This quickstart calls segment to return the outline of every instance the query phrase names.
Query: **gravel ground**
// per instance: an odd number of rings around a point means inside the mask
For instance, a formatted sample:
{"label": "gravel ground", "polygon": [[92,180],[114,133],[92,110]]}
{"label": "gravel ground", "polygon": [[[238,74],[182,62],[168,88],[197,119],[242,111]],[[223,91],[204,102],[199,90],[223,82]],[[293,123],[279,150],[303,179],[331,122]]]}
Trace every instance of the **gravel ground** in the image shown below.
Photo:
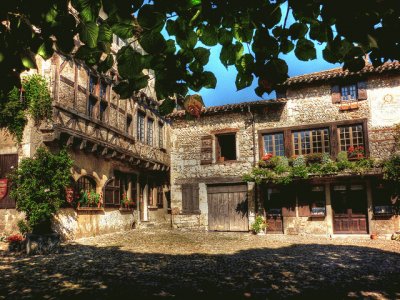
{"label": "gravel ground", "polygon": [[59,254],[30,256],[14,255],[0,250],[0,299],[42,298],[49,299],[144,299],[163,298],[186,299],[339,299],[400,299],[400,242],[386,240],[328,239],[319,237],[287,236],[257,236],[241,233],[222,233],[188,232],[153,229],[132,231],[79,240],[63,245],[63,252]]}

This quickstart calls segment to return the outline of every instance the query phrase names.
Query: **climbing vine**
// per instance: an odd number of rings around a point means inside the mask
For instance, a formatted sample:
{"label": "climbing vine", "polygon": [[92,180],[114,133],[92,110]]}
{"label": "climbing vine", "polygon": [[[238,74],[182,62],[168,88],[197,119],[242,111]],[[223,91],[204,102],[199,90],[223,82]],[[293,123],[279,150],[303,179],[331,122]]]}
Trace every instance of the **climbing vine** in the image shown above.
{"label": "climbing vine", "polygon": [[10,133],[15,136],[18,142],[21,142],[24,129],[27,123],[27,114],[37,123],[51,117],[52,107],[52,100],[49,91],[47,82],[45,78],[37,74],[33,74],[24,78],[22,82],[22,88],[21,90],[14,87],[8,95],[8,97],[1,97],[0,106],[0,128],[7,128]]}

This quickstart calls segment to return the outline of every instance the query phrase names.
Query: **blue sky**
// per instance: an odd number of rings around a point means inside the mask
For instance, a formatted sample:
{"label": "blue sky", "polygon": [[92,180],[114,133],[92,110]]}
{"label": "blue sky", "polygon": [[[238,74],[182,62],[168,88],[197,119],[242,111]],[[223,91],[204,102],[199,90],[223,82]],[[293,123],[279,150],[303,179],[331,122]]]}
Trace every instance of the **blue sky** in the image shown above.
{"label": "blue sky", "polygon": [[[217,79],[217,85],[215,89],[203,89],[198,93],[201,95],[206,106],[210,106],[221,105],[231,103],[235,103],[265,99],[271,99],[275,97],[274,93],[269,94],[264,94],[262,99],[255,94],[254,90],[257,86],[258,80],[254,79],[252,86],[239,91],[236,90],[235,81],[237,72],[234,66],[232,66],[226,69],[219,60],[220,46],[216,46],[211,49],[210,61],[205,69],[213,72]],[[316,45],[317,51],[317,59],[312,61],[304,62],[297,59],[293,51],[287,55],[282,55],[281,58],[286,60],[289,67],[289,76],[294,76],[334,68],[340,66],[339,64],[331,64],[323,60],[322,55],[322,50],[324,47],[320,45]]]}

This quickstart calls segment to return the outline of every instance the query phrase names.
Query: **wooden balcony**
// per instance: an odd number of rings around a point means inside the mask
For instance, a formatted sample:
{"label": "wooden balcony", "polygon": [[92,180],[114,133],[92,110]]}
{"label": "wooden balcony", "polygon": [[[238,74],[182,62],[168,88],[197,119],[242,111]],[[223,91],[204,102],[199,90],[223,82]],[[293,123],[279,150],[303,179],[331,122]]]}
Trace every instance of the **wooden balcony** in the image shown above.
{"label": "wooden balcony", "polygon": [[164,171],[169,170],[170,164],[170,159],[168,154],[163,150],[137,142],[134,137],[108,124],[78,112],[73,109],[63,107],[56,103],[53,107],[53,121],[39,127],[43,136],[44,143],[52,143],[57,141],[63,145],[70,146],[80,150],[102,156],[107,159],[116,159],[141,168],[145,168],[149,170],[160,170]]}

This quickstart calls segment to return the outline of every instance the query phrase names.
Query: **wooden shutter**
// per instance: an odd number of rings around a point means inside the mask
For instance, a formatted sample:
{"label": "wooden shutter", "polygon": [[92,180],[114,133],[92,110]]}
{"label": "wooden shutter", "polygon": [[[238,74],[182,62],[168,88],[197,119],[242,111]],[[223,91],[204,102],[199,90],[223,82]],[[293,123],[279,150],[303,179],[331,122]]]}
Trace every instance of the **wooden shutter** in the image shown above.
{"label": "wooden shutter", "polygon": [[367,98],[367,85],[366,81],[361,81],[357,83],[358,91],[358,100],[366,100]]}
{"label": "wooden shutter", "polygon": [[185,214],[195,214],[200,212],[199,207],[199,189],[198,184],[183,184],[182,187],[182,213]]}
{"label": "wooden shutter", "polygon": [[340,87],[339,85],[335,85],[331,87],[331,91],[332,103],[339,103],[341,102],[341,98]]}
{"label": "wooden shutter", "polygon": [[208,136],[203,136],[201,139],[201,158],[200,163],[201,165],[210,164],[212,163],[212,136],[210,135]]}

